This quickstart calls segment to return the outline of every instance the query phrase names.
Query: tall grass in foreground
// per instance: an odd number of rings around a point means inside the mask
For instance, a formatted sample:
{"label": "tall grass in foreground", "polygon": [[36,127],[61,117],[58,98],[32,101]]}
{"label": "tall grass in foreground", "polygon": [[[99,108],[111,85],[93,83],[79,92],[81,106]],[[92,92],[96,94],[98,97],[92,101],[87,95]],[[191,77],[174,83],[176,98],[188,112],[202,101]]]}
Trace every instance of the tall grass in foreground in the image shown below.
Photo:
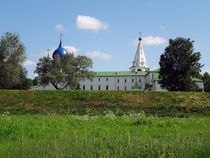
{"label": "tall grass in foreground", "polygon": [[149,116],[151,117],[146,116],[143,114],[129,115],[118,117],[111,113],[105,116],[79,116],[67,115],[63,116],[57,115],[53,116],[33,115],[4,115],[0,116],[0,157],[28,157],[60,157],[98,157],[132,157],[130,158],[139,157],[191,157],[209,157],[210,153],[210,118],[208,117],[171,118],[166,117],[164,118]]}

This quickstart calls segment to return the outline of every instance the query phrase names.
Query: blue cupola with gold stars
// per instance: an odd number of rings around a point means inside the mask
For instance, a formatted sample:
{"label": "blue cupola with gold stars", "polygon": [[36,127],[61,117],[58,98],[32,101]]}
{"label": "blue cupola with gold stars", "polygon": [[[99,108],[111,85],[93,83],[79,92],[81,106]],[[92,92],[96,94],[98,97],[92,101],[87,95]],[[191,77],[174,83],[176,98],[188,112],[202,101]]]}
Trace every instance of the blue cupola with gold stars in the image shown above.
{"label": "blue cupola with gold stars", "polygon": [[60,43],[58,47],[53,53],[52,58],[53,56],[53,60],[56,56],[62,56],[67,53],[67,50],[66,49],[62,47],[62,35],[61,33],[60,39]]}

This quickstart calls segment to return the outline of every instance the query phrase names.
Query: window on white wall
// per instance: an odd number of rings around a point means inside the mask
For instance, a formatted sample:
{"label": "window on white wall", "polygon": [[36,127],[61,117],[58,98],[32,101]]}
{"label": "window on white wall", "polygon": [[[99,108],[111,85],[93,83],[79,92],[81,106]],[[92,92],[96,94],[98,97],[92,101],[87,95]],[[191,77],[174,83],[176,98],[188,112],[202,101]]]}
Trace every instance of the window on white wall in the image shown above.
{"label": "window on white wall", "polygon": [[132,82],[133,84],[134,80],[132,77]]}
{"label": "window on white wall", "polygon": [[100,84],[98,87],[98,90],[101,90]]}
{"label": "window on white wall", "polygon": [[106,86],[106,90],[109,90],[109,88],[107,84]]}
{"label": "window on white wall", "polygon": [[91,90],[93,90],[93,86],[91,84]]}
{"label": "window on white wall", "polygon": [[85,90],[85,85],[83,85],[83,90]]}
{"label": "window on white wall", "polygon": [[108,78],[106,78],[106,81],[108,81]]}

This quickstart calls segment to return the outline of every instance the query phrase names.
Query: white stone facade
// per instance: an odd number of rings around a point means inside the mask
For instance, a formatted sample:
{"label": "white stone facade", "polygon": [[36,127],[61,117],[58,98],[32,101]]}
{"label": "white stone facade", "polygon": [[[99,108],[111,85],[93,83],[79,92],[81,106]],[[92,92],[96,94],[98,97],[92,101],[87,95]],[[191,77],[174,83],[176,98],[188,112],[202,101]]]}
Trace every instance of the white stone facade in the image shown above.
{"label": "white stone facade", "polygon": [[145,77],[143,76],[97,76],[92,79],[93,80],[85,79],[80,82],[80,89],[83,90],[125,90],[140,89],[144,89],[145,87]]}
{"label": "white stone facade", "polygon": [[[157,71],[143,72],[131,72],[127,71],[129,72],[96,72],[96,76],[91,80],[89,79],[85,79],[81,81],[80,82],[80,89],[83,90],[138,90],[136,89],[143,90],[162,91],[166,91],[165,89],[161,88],[161,86],[159,83],[159,72]],[[204,91],[204,86],[202,81],[196,78],[195,82],[198,87],[199,87],[200,91]],[[127,74],[128,75],[123,75],[123,74]]]}

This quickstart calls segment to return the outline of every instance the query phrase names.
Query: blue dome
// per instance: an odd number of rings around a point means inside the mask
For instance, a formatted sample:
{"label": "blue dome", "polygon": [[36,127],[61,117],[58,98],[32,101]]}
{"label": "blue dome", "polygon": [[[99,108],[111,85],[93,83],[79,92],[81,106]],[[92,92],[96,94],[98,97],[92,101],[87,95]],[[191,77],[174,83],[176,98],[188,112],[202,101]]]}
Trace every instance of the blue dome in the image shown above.
{"label": "blue dome", "polygon": [[53,59],[57,56],[62,56],[67,53],[66,48],[65,50],[62,46],[62,41],[60,41],[59,47],[53,52],[53,56],[52,54]]}

